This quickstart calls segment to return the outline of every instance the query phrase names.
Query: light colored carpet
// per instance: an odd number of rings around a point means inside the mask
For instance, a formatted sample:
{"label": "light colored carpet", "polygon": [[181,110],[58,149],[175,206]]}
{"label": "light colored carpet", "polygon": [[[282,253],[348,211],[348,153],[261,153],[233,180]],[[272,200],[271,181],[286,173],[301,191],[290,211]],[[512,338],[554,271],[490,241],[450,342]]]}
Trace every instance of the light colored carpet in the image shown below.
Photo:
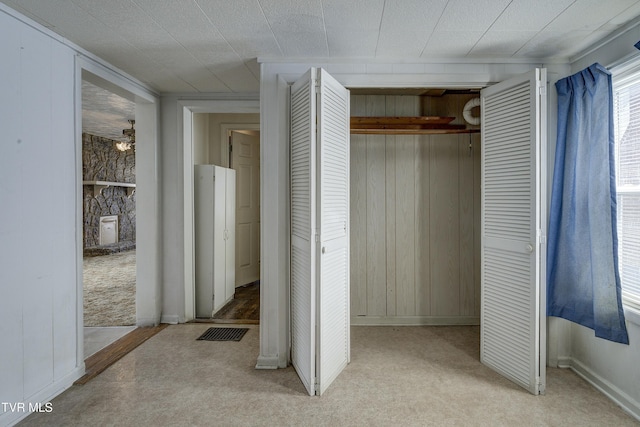
{"label": "light colored carpet", "polygon": [[107,255],[83,258],[84,321],[84,326],[127,326],[136,324],[135,307],[136,277],[136,250]]}
{"label": "light colored carpet", "polygon": [[352,362],[321,397],[308,397],[293,368],[266,371],[254,369],[259,349],[259,328],[253,325],[240,342],[195,341],[211,324],[185,324],[170,326],[140,346],[84,386],[74,386],[52,401],[53,412],[31,415],[24,424],[28,426],[90,426],[97,425],[136,426],[551,426],[634,426],[639,424],[603,395],[569,370],[549,369],[546,395],[535,397],[479,363],[479,327],[352,327]]}

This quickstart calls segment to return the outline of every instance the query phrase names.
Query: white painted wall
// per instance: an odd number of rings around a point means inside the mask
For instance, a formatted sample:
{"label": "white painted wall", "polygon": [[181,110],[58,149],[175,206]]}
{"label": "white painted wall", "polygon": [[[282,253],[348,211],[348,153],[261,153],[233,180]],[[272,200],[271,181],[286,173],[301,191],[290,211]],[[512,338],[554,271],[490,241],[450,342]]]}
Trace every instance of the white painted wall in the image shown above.
{"label": "white painted wall", "polygon": [[[595,337],[593,330],[559,319],[553,319],[554,327],[559,331],[554,343],[556,359],[561,366],[569,366],[615,400],[640,420],[640,326],[637,315],[635,318],[627,318],[627,323],[630,345],[617,344]],[[596,62],[608,67],[630,58],[637,57],[640,53],[633,45],[640,39],[640,26],[637,21],[634,26],[627,27],[615,38],[593,49],[573,62],[569,74],[577,72]]]}
{"label": "white painted wall", "polygon": [[204,113],[197,113],[193,115],[193,160],[195,165],[206,164],[210,164],[209,159],[209,151],[210,147],[209,140],[210,137],[209,132],[209,115]]}
{"label": "white painted wall", "polygon": [[[0,351],[0,402],[32,404],[45,403],[64,390],[84,373],[82,302],[81,128],[81,80],[88,71],[94,77],[113,84],[110,89],[126,92],[136,103],[136,116],[138,127],[138,210],[139,226],[137,230],[138,250],[137,274],[138,286],[136,305],[138,324],[158,323],[160,316],[160,298],[159,253],[162,247],[159,230],[158,197],[159,180],[157,148],[157,104],[155,96],[139,82],[96,57],[0,3],[0,53],[3,59],[0,69],[0,127],[4,136],[0,148],[0,268],[0,335],[4,341]],[[0,425],[9,425],[28,415],[28,411],[12,412],[1,407]],[[57,218],[54,227],[45,217],[55,211]]]}
{"label": "white painted wall", "polygon": [[[0,149],[0,283],[2,290],[0,300],[0,402],[46,402],[77,379],[84,372],[84,361],[78,357],[78,325],[76,317],[78,264],[77,259],[78,232],[76,226],[79,213],[76,202],[80,182],[77,176],[75,110],[75,60],[73,50],[21,22],[0,9],[0,127],[2,134]],[[5,412],[0,406],[0,425],[8,424],[28,414]],[[52,212],[56,213],[55,228],[44,218]]]}

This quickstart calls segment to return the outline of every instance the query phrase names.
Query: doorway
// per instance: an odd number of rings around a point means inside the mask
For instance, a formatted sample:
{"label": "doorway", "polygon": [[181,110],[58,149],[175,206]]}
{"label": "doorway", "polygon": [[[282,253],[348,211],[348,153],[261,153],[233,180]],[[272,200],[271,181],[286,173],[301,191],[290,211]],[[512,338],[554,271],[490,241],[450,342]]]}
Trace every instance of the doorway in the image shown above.
{"label": "doorway", "polygon": [[216,319],[246,323],[259,323],[260,305],[260,143],[259,124],[239,125],[232,125],[222,124],[222,131],[227,133],[229,168],[235,170],[236,174],[235,269],[235,297],[213,316]]}
{"label": "doorway", "polygon": [[[122,256],[128,259],[108,260],[119,268],[102,268],[102,274],[112,274],[111,280],[97,280],[113,286],[115,281],[128,288],[127,300],[129,313],[125,319],[114,319],[115,323],[127,324],[127,330],[89,336],[85,332],[85,319],[84,298],[77,298],[78,359],[83,360],[97,348],[103,347],[137,326],[150,326],[160,323],[159,279],[160,256],[157,231],[159,223],[158,188],[156,177],[158,144],[157,124],[158,98],[133,81],[109,70],[88,58],[78,57],[77,62],[76,98],[77,220],[77,295],[89,294],[82,288],[91,278],[89,273],[86,279],[83,265],[85,248],[94,247],[93,255]],[[120,152],[116,144],[124,139],[136,145]],[[100,240],[100,217],[107,217],[103,238],[102,246]],[[108,212],[96,213],[96,205],[108,206]],[[90,217],[97,216],[95,224],[85,218],[83,211],[88,211]],[[110,308],[111,303],[104,304],[106,298],[98,297],[97,301]],[[89,108],[101,103],[107,105],[102,108]],[[96,227],[84,228],[85,222]],[[87,120],[95,125],[88,129]],[[138,135],[134,136],[134,122]],[[93,155],[86,151],[97,150]],[[89,162],[83,165],[83,157]],[[85,349],[85,340],[90,348]],[[105,175],[110,168],[111,175]]]}
{"label": "doorway", "polygon": [[[233,161],[230,157],[230,143],[231,132],[241,131],[245,134],[250,133],[259,134],[259,101],[200,101],[192,105],[184,100],[182,120],[185,151],[184,155],[185,243],[184,249],[185,257],[185,321],[197,321],[195,314],[196,295],[194,274],[195,270],[195,229],[193,220],[194,216],[194,167],[198,164],[210,164],[228,168]],[[249,180],[252,196],[248,200],[260,199],[260,171],[258,158],[258,169],[253,180]],[[251,297],[255,306],[255,315],[259,318],[259,283]],[[217,321],[221,323],[234,322],[238,319],[207,319],[204,321]],[[252,256],[255,264],[259,259],[259,229],[258,232],[258,252]],[[248,323],[259,323],[257,319],[239,319]],[[237,288],[238,297],[243,296],[244,289]],[[253,284],[260,279],[259,274],[256,280],[239,285]],[[250,240],[251,233],[245,233]],[[259,145],[256,150],[259,157]]]}
{"label": "doorway", "polygon": [[135,103],[88,81],[82,80],[82,114],[83,272],[84,357],[88,357],[135,329],[136,319],[136,238],[135,149]]}

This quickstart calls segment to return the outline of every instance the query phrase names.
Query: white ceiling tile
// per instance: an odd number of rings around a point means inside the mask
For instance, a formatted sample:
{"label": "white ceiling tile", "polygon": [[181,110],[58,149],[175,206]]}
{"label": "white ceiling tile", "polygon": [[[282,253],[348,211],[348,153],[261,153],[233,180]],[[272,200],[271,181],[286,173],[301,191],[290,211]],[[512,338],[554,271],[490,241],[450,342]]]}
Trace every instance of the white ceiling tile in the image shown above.
{"label": "white ceiling tile", "polygon": [[596,30],[604,23],[614,18],[637,2],[636,0],[609,0],[605,1],[599,0],[577,0],[544,29],[551,31],[591,31]]}
{"label": "white ceiling tile", "polygon": [[115,140],[123,140],[122,130],[131,127],[127,120],[131,119],[135,119],[135,103],[106,90],[92,84],[86,81],[82,81],[82,131],[87,133]]}
{"label": "white ceiling tile", "polygon": [[209,19],[220,32],[224,38],[243,59],[248,59],[260,56],[281,56],[282,52],[257,0],[236,0],[232,1],[222,0],[196,0],[196,2]]}
{"label": "white ceiling tile", "polygon": [[447,0],[387,0],[385,4],[377,47],[376,56],[381,57],[419,57],[442,14],[447,3]]}
{"label": "white ceiling tile", "polygon": [[561,13],[576,0],[538,0],[534,1],[528,0],[513,0],[507,7],[494,23],[491,27],[491,31],[539,31],[555,19],[557,15]]}
{"label": "white ceiling tile", "polygon": [[539,33],[520,49],[514,56],[530,57],[534,55],[540,55],[540,57],[557,58],[567,57],[573,51],[575,47],[579,47],[578,51],[587,46],[586,40],[591,36],[592,31],[558,31],[546,30]]}
{"label": "white ceiling tile", "polygon": [[244,61],[240,60],[228,61],[223,64],[215,64],[208,66],[208,70],[215,74],[218,79],[222,82],[233,92],[250,92],[259,91],[259,80],[255,77],[247,66]]}
{"label": "white ceiling tile", "polygon": [[478,56],[512,56],[531,39],[536,36],[537,31],[495,31],[492,29],[483,35],[483,36],[474,47],[469,55]]}
{"label": "white ceiling tile", "polygon": [[422,54],[422,57],[428,57],[434,55],[439,55],[447,57],[457,56],[458,57],[464,57],[469,53],[477,42],[483,35],[483,31],[436,31],[431,36]]}
{"label": "white ceiling tile", "polygon": [[364,64],[375,58],[396,58],[396,62],[407,65],[428,57],[456,58],[512,55],[519,58],[569,58],[640,15],[640,0],[336,0],[54,0],[0,0],[159,91],[255,92],[259,90],[260,69],[255,57],[336,58],[362,59]]}
{"label": "white ceiling tile", "polygon": [[177,0],[159,3],[155,0],[132,0],[181,45],[188,51],[198,58],[208,58],[221,54],[233,54],[235,59],[241,59],[216,28],[193,0]]}
{"label": "white ceiling tile", "polygon": [[321,3],[313,0],[290,0],[286,1],[276,0],[260,0],[263,12],[285,56],[295,56],[324,57],[328,56],[328,49]]}
{"label": "white ceiling tile", "polygon": [[415,58],[420,56],[431,33],[414,31],[403,31],[385,35],[381,34],[377,42],[376,57],[383,58],[401,58]]}
{"label": "white ceiling tile", "polygon": [[508,5],[512,0],[450,0],[447,5],[435,30],[439,32],[446,31],[450,32],[455,31],[471,32],[476,31],[486,31],[494,22]]}
{"label": "white ceiling tile", "polygon": [[328,33],[329,56],[341,57],[347,56],[354,57],[374,57],[375,54],[378,35],[377,31],[367,31],[344,29],[336,29]]}
{"label": "white ceiling tile", "polygon": [[329,36],[333,31],[351,29],[355,31],[378,31],[380,27],[384,6],[384,0],[351,0],[347,1],[341,0],[322,0],[322,4],[326,28]]}

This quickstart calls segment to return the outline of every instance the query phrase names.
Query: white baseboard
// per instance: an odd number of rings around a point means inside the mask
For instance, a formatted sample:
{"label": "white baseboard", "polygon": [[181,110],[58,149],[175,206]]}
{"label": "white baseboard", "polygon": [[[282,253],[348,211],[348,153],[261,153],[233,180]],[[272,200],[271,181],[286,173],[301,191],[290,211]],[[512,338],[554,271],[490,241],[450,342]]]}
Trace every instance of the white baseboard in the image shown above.
{"label": "white baseboard", "polygon": [[579,361],[571,358],[563,358],[563,362],[568,361],[568,367],[572,370],[579,376],[589,383],[608,397],[634,418],[640,421],[640,403],[611,383],[594,372]]}
{"label": "white baseboard", "polygon": [[[85,374],[84,363],[81,366],[77,367],[68,374],[49,385],[33,395],[26,398],[23,402],[28,410],[29,404],[35,405],[40,404],[43,409],[46,409],[45,404],[49,402],[55,397],[60,394],[73,385],[75,381]],[[13,426],[31,414],[29,411],[8,412],[0,413],[0,426]],[[55,412],[56,410],[55,405],[50,408]],[[18,402],[10,402],[13,403],[20,403]]]}
{"label": "white baseboard", "polygon": [[458,326],[465,325],[480,325],[480,318],[476,316],[353,316],[351,319],[351,326],[437,326],[454,325]]}
{"label": "white baseboard", "polygon": [[158,326],[159,323],[157,318],[137,318],[136,321],[136,326],[141,327],[147,327]]}
{"label": "white baseboard", "polygon": [[259,356],[256,364],[255,369],[278,369],[279,367],[279,357],[277,356]]}
{"label": "white baseboard", "polygon": [[160,322],[161,323],[172,324],[174,324],[185,323],[180,321],[180,317],[177,315],[162,315]]}

